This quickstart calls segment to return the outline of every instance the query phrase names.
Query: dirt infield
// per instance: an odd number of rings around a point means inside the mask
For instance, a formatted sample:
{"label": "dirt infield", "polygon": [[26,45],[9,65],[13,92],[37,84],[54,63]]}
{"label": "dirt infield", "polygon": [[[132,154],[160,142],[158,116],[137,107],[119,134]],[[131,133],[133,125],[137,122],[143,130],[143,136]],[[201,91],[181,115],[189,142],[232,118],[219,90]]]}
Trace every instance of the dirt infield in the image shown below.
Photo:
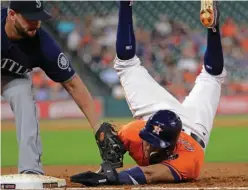
{"label": "dirt infield", "polygon": [[[202,174],[199,180],[192,182],[183,183],[179,184],[167,184],[147,185],[141,186],[146,188],[153,187],[171,187],[169,188],[182,187],[195,188],[199,187],[203,188],[204,187],[234,187],[232,188],[239,187],[248,187],[248,163],[206,163],[202,171]],[[83,185],[70,183],[69,178],[71,175],[85,171],[92,170],[90,171],[95,171],[99,168],[96,166],[45,166],[44,168],[47,176],[48,175],[66,179],[68,187],[83,187]],[[16,173],[18,169],[11,167],[6,168],[2,168],[2,175],[7,174]],[[126,189],[131,189],[130,186],[120,186]]]}

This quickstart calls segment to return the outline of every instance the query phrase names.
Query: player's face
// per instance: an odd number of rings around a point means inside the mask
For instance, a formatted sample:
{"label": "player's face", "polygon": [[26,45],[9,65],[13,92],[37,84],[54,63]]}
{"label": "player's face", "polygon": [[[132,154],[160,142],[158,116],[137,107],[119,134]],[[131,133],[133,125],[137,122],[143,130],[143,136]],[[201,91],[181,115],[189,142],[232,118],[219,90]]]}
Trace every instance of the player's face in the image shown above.
{"label": "player's face", "polygon": [[150,144],[143,140],[143,145],[144,155],[146,159],[150,160],[150,156],[154,153],[159,151],[161,149],[157,149],[150,145]]}
{"label": "player's face", "polygon": [[40,27],[41,23],[41,21],[32,21],[25,18],[20,14],[16,13],[18,14],[15,14],[15,19],[14,26],[18,34],[19,35],[23,37],[34,37],[37,31]]}

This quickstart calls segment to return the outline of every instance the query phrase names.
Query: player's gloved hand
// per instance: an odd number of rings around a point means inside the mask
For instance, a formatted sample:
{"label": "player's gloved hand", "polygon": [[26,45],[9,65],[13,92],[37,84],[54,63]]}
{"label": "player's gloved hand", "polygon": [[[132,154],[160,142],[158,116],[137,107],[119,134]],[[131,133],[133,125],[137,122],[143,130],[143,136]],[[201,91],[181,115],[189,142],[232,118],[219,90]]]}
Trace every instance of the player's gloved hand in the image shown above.
{"label": "player's gloved hand", "polygon": [[102,169],[103,173],[97,173],[90,171],[85,172],[74,175],[70,177],[71,182],[78,183],[88,186],[108,185],[117,185],[119,182],[118,178],[118,174],[115,169],[114,170],[111,166],[111,163],[107,162],[103,162],[105,163],[101,164]]}
{"label": "player's gloved hand", "polygon": [[104,122],[104,124],[103,122],[95,135],[95,138],[99,148],[101,157],[104,162],[108,162],[111,164],[112,168],[119,168],[123,166],[123,155],[124,155],[126,151],[125,151],[123,143],[122,143],[117,134],[117,133],[114,128],[110,123]]}
{"label": "player's gloved hand", "polygon": [[81,173],[71,176],[70,178],[70,181],[75,183],[79,183],[87,186],[92,186],[103,185],[107,183],[107,177],[103,174],[98,174],[94,172],[90,171],[85,172]]}

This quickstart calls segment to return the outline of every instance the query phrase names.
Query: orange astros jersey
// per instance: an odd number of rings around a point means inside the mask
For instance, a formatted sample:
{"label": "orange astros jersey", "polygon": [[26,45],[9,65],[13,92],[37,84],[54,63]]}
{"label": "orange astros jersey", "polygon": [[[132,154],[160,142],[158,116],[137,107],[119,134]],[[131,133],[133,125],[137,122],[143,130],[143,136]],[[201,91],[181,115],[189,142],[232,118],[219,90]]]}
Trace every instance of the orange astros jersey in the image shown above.
{"label": "orange astros jersey", "polygon": [[[201,146],[190,136],[183,132],[181,132],[178,142],[175,149],[174,153],[178,155],[178,157],[168,160],[164,160],[161,164],[166,165],[172,169],[177,173],[181,180],[185,181],[195,179],[199,177],[200,173],[204,160],[204,152]],[[147,159],[145,159],[143,149],[142,140],[139,136],[139,132],[145,125],[146,121],[141,120],[137,120],[129,123],[126,125],[122,126],[118,132],[118,135],[123,143],[125,148],[129,153],[129,154],[136,162],[140,166],[147,166],[149,163]]]}

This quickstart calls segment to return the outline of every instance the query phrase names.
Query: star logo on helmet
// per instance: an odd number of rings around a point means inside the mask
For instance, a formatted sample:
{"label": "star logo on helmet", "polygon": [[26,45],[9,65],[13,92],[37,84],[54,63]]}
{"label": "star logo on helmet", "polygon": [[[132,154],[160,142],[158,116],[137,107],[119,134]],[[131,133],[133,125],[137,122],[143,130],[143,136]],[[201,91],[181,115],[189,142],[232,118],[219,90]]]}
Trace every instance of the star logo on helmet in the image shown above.
{"label": "star logo on helmet", "polygon": [[174,121],[172,121],[171,124],[172,127],[176,126],[176,122]]}
{"label": "star logo on helmet", "polygon": [[163,131],[159,125],[154,125],[153,127],[153,131],[152,132],[158,135],[159,135],[161,131]]}

